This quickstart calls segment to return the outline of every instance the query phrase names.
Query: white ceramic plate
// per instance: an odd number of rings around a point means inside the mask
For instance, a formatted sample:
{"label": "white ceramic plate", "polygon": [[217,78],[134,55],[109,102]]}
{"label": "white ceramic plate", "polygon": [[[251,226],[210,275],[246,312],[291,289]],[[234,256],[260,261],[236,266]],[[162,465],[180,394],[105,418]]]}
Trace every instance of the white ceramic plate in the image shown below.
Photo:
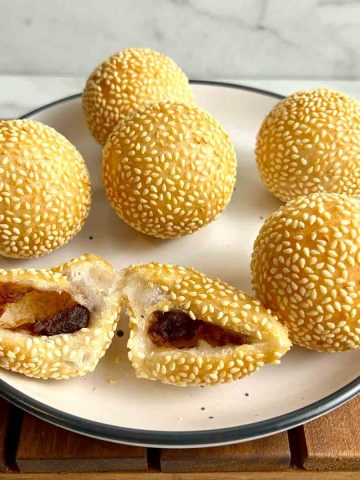
{"label": "white ceramic plate", "polygon": [[[115,337],[112,346],[94,373],[82,378],[59,382],[33,380],[4,370],[0,371],[0,393],[15,404],[53,423],[84,434],[117,442],[150,446],[172,447],[176,446],[189,447],[233,443],[267,435],[308,421],[336,407],[360,392],[360,352],[338,353],[319,353],[295,347],[284,358],[280,366],[267,366],[252,376],[235,383],[207,388],[179,388],[145,380],[136,379],[127,357],[127,330],[124,322],[118,326],[126,332],[123,337]],[[230,204],[222,216],[215,222],[191,236],[176,240],[162,241],[139,234],[119,220],[106,201],[101,180],[101,151],[86,129],[81,110],[80,96],[73,96],[43,107],[26,116],[53,126],[77,146],[88,163],[93,183],[93,203],[91,213],[81,233],[65,247],[50,255],[39,259],[23,261],[1,259],[0,267],[48,267],[86,252],[93,252],[103,256],[119,268],[138,262],[156,261],[194,267],[210,275],[214,275],[250,293],[250,258],[253,242],[264,219],[281,204],[261,184],[255,165],[254,146],[256,133],[265,115],[280,97],[272,93],[231,85],[203,82],[193,82],[197,103],[219,118],[230,134],[235,144],[238,158],[238,175],[236,189]],[[114,364],[114,359],[120,352],[122,361],[120,365]],[[108,379],[117,380],[117,384],[109,384]]]}

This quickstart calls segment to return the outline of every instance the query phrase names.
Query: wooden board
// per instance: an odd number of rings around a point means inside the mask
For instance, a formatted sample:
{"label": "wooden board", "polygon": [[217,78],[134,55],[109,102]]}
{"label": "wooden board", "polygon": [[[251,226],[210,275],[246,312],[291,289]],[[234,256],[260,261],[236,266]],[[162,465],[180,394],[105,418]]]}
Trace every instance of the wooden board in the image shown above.
{"label": "wooden board", "polygon": [[305,469],[310,470],[356,470],[360,472],[360,395],[354,399],[333,412],[305,425],[299,429],[300,451],[302,464]]}
{"label": "wooden board", "polygon": [[218,447],[203,449],[198,448],[194,449],[176,449],[172,450],[162,449],[160,457],[160,464],[162,472],[204,472],[217,471],[221,472],[228,471],[262,471],[266,470],[270,471],[283,470],[289,468],[291,457],[287,433],[281,433],[274,436],[230,446]]}
{"label": "wooden board", "polygon": [[0,398],[0,472],[4,472],[8,470],[8,467],[6,459],[6,443],[8,423],[9,413],[10,408],[9,404]]}
{"label": "wooden board", "polygon": [[25,413],[16,459],[20,472],[78,472],[111,471],[145,471],[147,467],[147,452],[145,448],[126,446],[93,439],[76,434],[59,428],[45,422]]}
{"label": "wooden board", "polygon": [[224,473],[220,472],[208,473],[161,473],[157,472],[149,473],[127,473],[111,472],[99,474],[100,473],[71,473],[67,474],[45,473],[19,474],[0,474],[0,480],[98,480],[359,480],[359,476],[358,472],[313,472],[301,470],[288,470],[290,471],[272,472],[240,472]]}

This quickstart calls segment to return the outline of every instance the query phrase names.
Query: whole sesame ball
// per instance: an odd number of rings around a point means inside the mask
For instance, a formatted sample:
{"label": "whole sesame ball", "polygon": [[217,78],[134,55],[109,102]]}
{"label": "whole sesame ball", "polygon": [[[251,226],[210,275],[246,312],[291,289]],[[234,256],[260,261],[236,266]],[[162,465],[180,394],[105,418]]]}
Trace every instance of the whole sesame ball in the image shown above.
{"label": "whole sesame ball", "polygon": [[193,95],[186,76],[177,64],[169,58],[151,49],[139,48],[128,48],[112,55],[95,69],[88,80],[83,93],[83,108],[86,120],[91,133],[100,144],[104,145],[109,135],[120,120],[137,110],[142,108],[148,104],[167,100],[176,102],[193,103]]}
{"label": "whole sesame ball", "polygon": [[360,101],[343,93],[321,88],[295,93],[277,103],[264,120],[257,137],[256,158],[262,180],[270,191],[281,200],[288,201],[298,196],[319,192],[343,193],[352,196],[360,195]]}
{"label": "whole sesame ball", "polygon": [[9,121],[0,121],[0,254],[10,257],[35,257],[49,253],[65,244],[79,232],[89,212],[91,197],[91,190],[89,174],[82,156],[69,141],[54,129],[39,122],[27,120],[11,120]]}
{"label": "whole sesame ball", "polygon": [[325,351],[340,351],[360,348],[360,292],[359,288],[360,254],[360,204],[358,200],[341,194],[315,193],[308,196],[302,196],[289,202],[268,218],[261,229],[255,242],[252,260],[252,283],[257,296],[288,328],[290,337],[294,343],[313,349]]}
{"label": "whole sesame ball", "polygon": [[231,198],[236,178],[236,157],[231,140],[218,121],[202,109],[189,105],[167,102],[152,105],[122,121],[110,136],[103,151],[103,179],[108,199],[118,215],[127,223],[140,232],[159,238],[170,238],[183,236],[192,233],[212,221],[224,210]]}

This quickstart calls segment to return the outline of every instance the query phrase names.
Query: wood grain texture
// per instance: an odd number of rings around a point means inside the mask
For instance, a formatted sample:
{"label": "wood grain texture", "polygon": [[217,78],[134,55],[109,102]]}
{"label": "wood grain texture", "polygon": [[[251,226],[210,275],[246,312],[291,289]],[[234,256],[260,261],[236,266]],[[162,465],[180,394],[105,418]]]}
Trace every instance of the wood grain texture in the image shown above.
{"label": "wood grain texture", "polygon": [[195,472],[262,471],[270,471],[283,470],[289,468],[291,457],[287,433],[281,433],[270,437],[234,445],[219,447],[207,448],[162,450],[160,456],[161,471],[165,472]]}
{"label": "wood grain texture", "polygon": [[[289,470],[278,472],[247,472],[225,473],[218,472],[210,473],[161,473],[157,472],[151,473],[124,473],[114,472],[102,473],[99,478],[99,473],[70,473],[65,476],[66,480],[100,480],[133,480],[355,480],[359,480],[359,472],[313,472],[301,470]],[[0,480],[63,480],[65,475],[53,473],[45,474],[41,473],[23,474],[0,474]]]}
{"label": "wood grain texture", "polygon": [[8,466],[6,460],[6,438],[10,411],[10,407],[8,403],[4,400],[0,398],[0,472],[4,472],[8,470]]}
{"label": "wood grain texture", "polygon": [[145,471],[147,467],[147,453],[145,448],[126,446],[88,438],[59,428],[44,422],[28,414],[25,414],[16,457],[17,464],[21,472],[73,472],[126,471]]}
{"label": "wood grain texture", "polygon": [[299,433],[301,462],[303,467],[308,470],[357,470],[360,479],[360,428],[359,424],[360,412],[360,395],[343,406],[326,415],[299,428]]}

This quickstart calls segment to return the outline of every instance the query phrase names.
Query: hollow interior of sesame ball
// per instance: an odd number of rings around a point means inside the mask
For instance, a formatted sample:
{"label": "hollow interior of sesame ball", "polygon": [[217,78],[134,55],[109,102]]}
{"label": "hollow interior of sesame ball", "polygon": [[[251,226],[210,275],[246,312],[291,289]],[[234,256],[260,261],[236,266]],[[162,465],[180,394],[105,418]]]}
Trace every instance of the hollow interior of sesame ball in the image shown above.
{"label": "hollow interior of sesame ball", "polygon": [[169,311],[156,311],[151,315],[147,332],[152,342],[159,347],[186,348],[193,348],[198,347],[201,341],[205,342],[213,347],[232,345],[243,345],[250,342],[246,335],[231,331],[225,328],[205,321],[200,319],[192,319],[189,314],[183,311],[174,309]]}
{"label": "hollow interior of sesame ball", "polygon": [[140,352],[146,353],[156,349],[170,349],[198,348],[202,350],[208,350],[216,347],[239,346],[252,343],[251,338],[244,333],[235,331],[207,321],[203,319],[192,318],[189,313],[169,297],[168,293],[155,283],[147,282],[138,273],[132,273],[126,277],[123,290],[131,308],[133,319],[133,330],[135,334],[132,341],[133,348]]}
{"label": "hollow interior of sesame ball", "polygon": [[68,292],[60,292],[49,290],[41,290],[35,289],[28,285],[8,282],[0,283],[0,328],[16,331],[33,335],[40,335],[51,336],[66,333],[73,333],[88,325],[90,318],[90,312],[87,307],[76,302]]}

